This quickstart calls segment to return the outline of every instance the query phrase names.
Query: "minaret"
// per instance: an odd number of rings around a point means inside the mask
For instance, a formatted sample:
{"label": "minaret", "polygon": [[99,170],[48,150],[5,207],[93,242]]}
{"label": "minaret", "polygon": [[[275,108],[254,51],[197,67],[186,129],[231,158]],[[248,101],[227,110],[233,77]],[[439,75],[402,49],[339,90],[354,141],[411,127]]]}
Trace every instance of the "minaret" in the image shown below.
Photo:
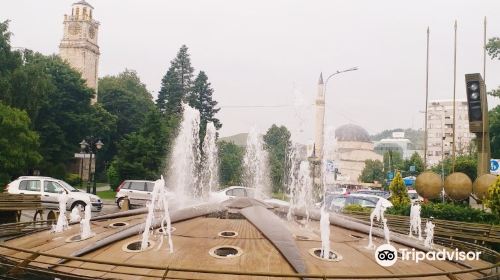
{"label": "minaret", "polygon": [[321,72],[318,83],[318,91],[315,104],[316,109],[315,130],[315,140],[314,144],[315,148],[315,156],[321,159],[323,154],[322,155],[323,150],[324,138],[324,125],[325,105],[324,86],[322,74]]}
{"label": "minaret", "polygon": [[69,63],[72,67],[80,72],[88,87],[93,88],[96,92],[95,97],[90,101],[93,105],[97,100],[98,65],[100,53],[98,43],[98,34],[99,22],[93,19],[93,7],[84,0],[80,0],[72,5],[71,15],[64,15],[64,28],[63,37],[59,46],[60,50],[60,57]]}

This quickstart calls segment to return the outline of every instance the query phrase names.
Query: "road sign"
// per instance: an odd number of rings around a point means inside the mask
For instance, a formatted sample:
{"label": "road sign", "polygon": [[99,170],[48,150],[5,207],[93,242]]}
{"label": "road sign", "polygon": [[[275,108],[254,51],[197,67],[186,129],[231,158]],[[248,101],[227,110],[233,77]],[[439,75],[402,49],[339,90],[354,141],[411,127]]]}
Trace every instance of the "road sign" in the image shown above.
{"label": "road sign", "polygon": [[[76,158],[90,158],[90,154],[86,153],[75,153],[74,156]],[[93,154],[91,155],[94,157],[96,157]]]}
{"label": "road sign", "polygon": [[492,174],[499,175],[500,173],[500,160],[498,159],[491,159],[490,162],[490,173]]}
{"label": "road sign", "polygon": [[413,164],[411,167],[410,165],[410,170],[408,171],[412,172],[415,172],[416,170],[416,168]]}

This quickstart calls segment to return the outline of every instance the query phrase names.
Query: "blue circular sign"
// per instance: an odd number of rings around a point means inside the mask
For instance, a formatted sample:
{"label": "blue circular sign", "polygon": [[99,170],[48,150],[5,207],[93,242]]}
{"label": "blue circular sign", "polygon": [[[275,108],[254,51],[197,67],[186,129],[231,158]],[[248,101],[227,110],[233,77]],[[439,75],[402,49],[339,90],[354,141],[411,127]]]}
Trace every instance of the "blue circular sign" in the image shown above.
{"label": "blue circular sign", "polygon": [[498,170],[500,166],[498,161],[496,160],[492,160],[494,159],[490,160],[490,170],[492,171],[496,171]]}

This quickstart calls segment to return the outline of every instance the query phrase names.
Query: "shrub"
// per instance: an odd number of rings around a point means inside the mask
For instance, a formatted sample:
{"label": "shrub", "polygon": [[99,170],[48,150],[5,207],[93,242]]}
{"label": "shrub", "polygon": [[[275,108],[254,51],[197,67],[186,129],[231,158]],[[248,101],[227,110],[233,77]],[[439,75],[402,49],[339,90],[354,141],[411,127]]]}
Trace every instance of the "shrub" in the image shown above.
{"label": "shrub", "polygon": [[407,188],[403,180],[399,171],[396,174],[389,187],[389,189],[391,192],[391,197],[390,199],[394,206],[401,206],[410,205],[410,197],[409,199]]}
{"label": "shrub", "polygon": [[65,181],[72,186],[76,186],[80,184],[81,179],[79,175],[80,174],[71,173],[67,173],[65,177]]}
{"label": "shrub", "polygon": [[371,212],[372,209],[364,207],[358,204],[350,204],[352,205],[348,205],[343,208],[343,212]]}
{"label": "shrub", "polygon": [[113,191],[117,191],[116,190],[120,183],[120,177],[115,165],[114,161],[109,167],[107,171],[108,183],[109,181],[110,186]]}
{"label": "shrub", "polygon": [[[477,209],[472,208],[467,205],[463,205],[448,203],[428,203],[426,204],[422,204],[421,213],[421,218],[428,218],[432,216],[436,219],[467,222],[491,224],[500,224],[500,216]],[[406,206],[395,206],[387,209],[386,214],[409,216],[410,212],[410,205]]]}
{"label": "shrub", "polygon": [[485,206],[486,206],[492,210],[490,211],[498,217],[500,217],[500,176],[498,176],[496,182],[489,187],[488,189],[487,198],[485,201]]}

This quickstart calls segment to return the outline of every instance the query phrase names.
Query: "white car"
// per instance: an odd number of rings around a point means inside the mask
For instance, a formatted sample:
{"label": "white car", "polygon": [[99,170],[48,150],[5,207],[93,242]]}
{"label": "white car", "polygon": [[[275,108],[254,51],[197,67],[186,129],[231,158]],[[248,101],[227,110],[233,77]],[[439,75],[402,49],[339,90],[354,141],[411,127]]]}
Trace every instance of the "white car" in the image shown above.
{"label": "white car", "polygon": [[423,197],[422,197],[418,194],[416,190],[408,190],[408,194],[412,203],[417,202],[415,201],[423,202]]}
{"label": "white car", "polygon": [[382,205],[386,208],[392,207],[394,205],[390,201],[382,197],[374,195],[366,194],[360,194],[350,193],[352,194],[338,195],[327,195],[326,202],[327,210],[332,211],[340,211],[345,207],[349,205],[359,205],[363,207],[371,208],[375,207],[379,200],[382,200]]}
{"label": "white car", "polygon": [[249,197],[259,199],[265,202],[276,204],[282,206],[289,206],[289,202],[277,199],[271,198],[261,192],[255,190],[257,189],[240,186],[230,186],[230,187],[223,189],[219,191],[210,193],[210,200],[216,202],[221,202],[231,198],[240,197]]}
{"label": "white car", "polygon": [[59,205],[58,198],[61,192],[66,192],[68,197],[67,204],[67,210],[72,210],[74,207],[79,206],[85,207],[86,205],[85,200],[90,199],[92,206],[91,210],[95,212],[101,211],[103,203],[99,197],[95,195],[80,191],[62,180],[49,177],[35,176],[22,176],[7,185],[7,192],[11,194],[21,194],[40,195],[43,207],[51,209],[58,209]]}
{"label": "white car", "polygon": [[[117,189],[117,192],[115,196],[115,201],[118,207],[121,209],[123,204],[124,199],[126,196],[129,200],[131,208],[138,207],[144,207],[148,201],[151,201],[155,182],[146,180],[124,180]],[[168,195],[170,200],[173,196],[173,194],[167,191],[167,197]]]}

